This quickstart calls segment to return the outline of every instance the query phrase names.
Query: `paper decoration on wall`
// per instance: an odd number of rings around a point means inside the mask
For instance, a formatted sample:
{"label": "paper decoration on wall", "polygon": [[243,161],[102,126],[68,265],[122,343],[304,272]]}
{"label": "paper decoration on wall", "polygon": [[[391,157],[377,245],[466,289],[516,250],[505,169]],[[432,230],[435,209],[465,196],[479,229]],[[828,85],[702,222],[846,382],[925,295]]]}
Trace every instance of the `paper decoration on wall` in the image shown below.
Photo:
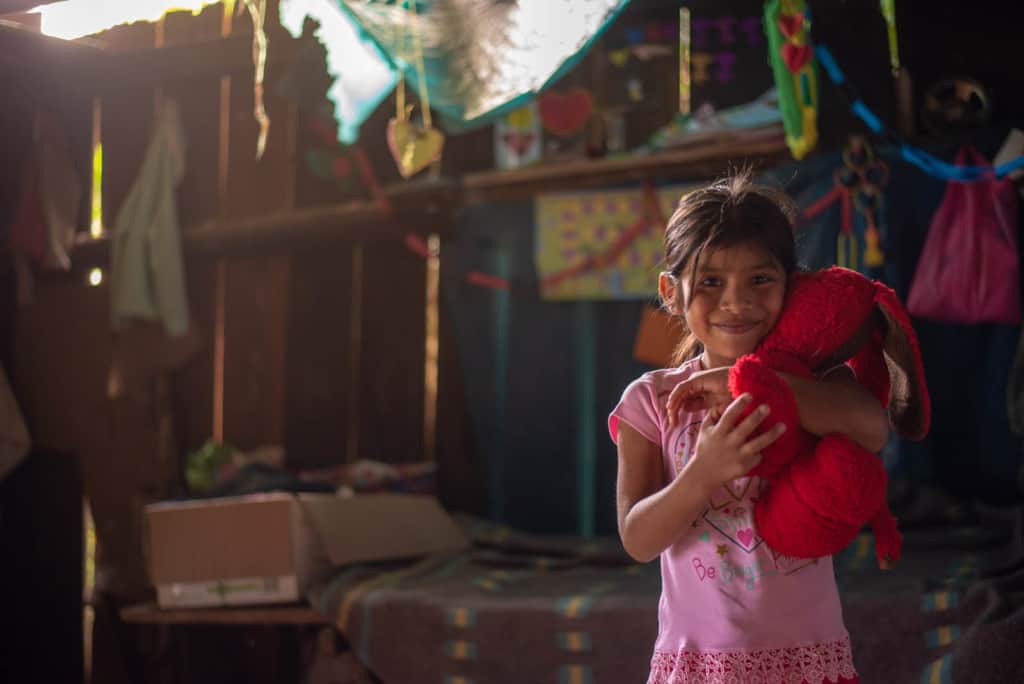
{"label": "paper decoration on wall", "polygon": [[684,331],[680,317],[671,315],[663,309],[647,304],[644,308],[633,346],[633,359],[660,369],[671,367],[675,349],[683,339]]}
{"label": "paper decoration on wall", "polygon": [[804,0],[769,0],[765,6],[765,30],[768,37],[769,59],[774,75],[788,146],[794,158],[801,159],[813,149],[817,142],[817,125],[818,93],[816,67],[806,17],[806,4]]}
{"label": "paper decoration on wall", "polygon": [[542,135],[537,103],[534,101],[526,106],[511,112],[497,121],[494,130],[494,145],[495,161],[497,169],[510,169],[522,167],[540,160],[542,145]]}
{"label": "paper decoration on wall", "polygon": [[664,217],[670,216],[681,196],[690,186],[672,186],[655,190],[652,186],[645,189],[548,194],[540,195],[535,201],[536,254],[535,261],[543,298],[554,300],[595,299],[634,299],[651,298],[657,291],[657,277],[663,257]]}
{"label": "paper decoration on wall", "polygon": [[564,93],[548,91],[541,95],[539,99],[539,110],[544,129],[558,136],[568,137],[580,133],[590,118],[593,108],[593,99],[589,91],[578,86]]}
{"label": "paper decoration on wall", "polygon": [[340,139],[349,144],[357,138],[359,127],[391,90],[402,73],[416,89],[415,66],[401,58],[395,27],[414,27],[422,41],[431,100],[447,132],[453,133],[482,127],[527,103],[568,73],[628,4],[630,0],[518,0],[514,2],[482,2],[478,0],[435,0],[420,4],[417,16],[403,10],[404,3],[372,0],[280,0],[280,23],[296,38],[302,35],[303,20],[308,16],[321,24],[316,35],[328,50],[329,72],[336,80],[329,93],[338,122]]}

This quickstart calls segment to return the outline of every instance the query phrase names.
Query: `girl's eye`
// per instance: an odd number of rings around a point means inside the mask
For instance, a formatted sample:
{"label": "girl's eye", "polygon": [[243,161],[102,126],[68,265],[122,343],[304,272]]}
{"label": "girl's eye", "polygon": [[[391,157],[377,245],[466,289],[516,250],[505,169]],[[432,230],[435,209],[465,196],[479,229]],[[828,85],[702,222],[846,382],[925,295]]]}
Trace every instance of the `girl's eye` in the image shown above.
{"label": "girl's eye", "polygon": [[703,287],[717,287],[720,283],[720,279],[711,277],[700,280],[699,285]]}
{"label": "girl's eye", "polygon": [[755,285],[759,285],[774,282],[775,278],[773,276],[761,274],[754,276],[753,281]]}

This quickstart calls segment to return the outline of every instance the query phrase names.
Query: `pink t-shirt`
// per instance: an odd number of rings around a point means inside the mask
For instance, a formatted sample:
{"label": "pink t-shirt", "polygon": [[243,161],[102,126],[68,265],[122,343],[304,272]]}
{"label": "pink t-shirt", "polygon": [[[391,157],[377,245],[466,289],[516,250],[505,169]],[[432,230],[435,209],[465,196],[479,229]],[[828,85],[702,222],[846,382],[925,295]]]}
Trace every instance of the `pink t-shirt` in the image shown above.
{"label": "pink t-shirt", "polygon": [[[714,494],[706,509],[683,535],[661,554],[662,593],[659,605],[659,635],[655,645],[650,682],[760,682],[764,684],[836,681],[855,677],[848,634],[844,626],[831,556],[808,561],[774,553],[758,536],[752,516],[753,503],[767,483],[755,477],[743,477],[727,483]],[[666,482],[677,477],[693,454],[704,413],[683,414],[675,427],[669,429],[664,408],[670,391],[701,367],[697,358],[677,368],[648,372],[629,385],[608,420],[612,439],[617,442],[619,422],[623,421],[661,448]]]}

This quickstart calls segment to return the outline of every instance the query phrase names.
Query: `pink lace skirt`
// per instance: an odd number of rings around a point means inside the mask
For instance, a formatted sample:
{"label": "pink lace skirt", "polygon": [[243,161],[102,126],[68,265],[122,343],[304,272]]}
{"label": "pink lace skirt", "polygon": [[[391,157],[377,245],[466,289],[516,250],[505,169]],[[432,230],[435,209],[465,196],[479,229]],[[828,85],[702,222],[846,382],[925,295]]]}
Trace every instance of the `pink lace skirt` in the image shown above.
{"label": "pink lace skirt", "polygon": [[782,648],[751,650],[710,651],[682,650],[674,653],[656,651],[653,656],[648,684],[860,684],[853,662],[849,638],[835,641]]}

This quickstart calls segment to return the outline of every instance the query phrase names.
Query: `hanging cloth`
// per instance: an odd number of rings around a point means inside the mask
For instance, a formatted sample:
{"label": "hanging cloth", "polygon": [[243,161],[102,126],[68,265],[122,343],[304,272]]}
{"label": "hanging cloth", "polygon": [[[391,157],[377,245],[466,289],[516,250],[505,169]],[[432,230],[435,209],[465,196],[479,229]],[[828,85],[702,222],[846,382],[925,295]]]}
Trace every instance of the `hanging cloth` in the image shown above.
{"label": "hanging cloth", "polygon": [[185,171],[184,134],[177,104],[166,99],[162,106],[153,138],[148,148],[140,171],[117,215],[112,245],[111,310],[114,328],[119,328],[127,319],[136,318],[162,321],[168,334],[176,337],[187,333],[189,317],[182,252],[175,193]]}
{"label": "hanging cloth", "polygon": [[[1017,241],[1018,223],[1018,205],[1016,191],[1012,181],[993,176],[970,183],[949,180],[942,202],[933,217],[908,295],[907,308],[912,315],[945,322],[970,324],[985,322],[1016,324],[1021,323],[1021,308]],[[955,159],[958,167],[970,163],[983,166],[988,162],[973,146],[964,145]]]}

